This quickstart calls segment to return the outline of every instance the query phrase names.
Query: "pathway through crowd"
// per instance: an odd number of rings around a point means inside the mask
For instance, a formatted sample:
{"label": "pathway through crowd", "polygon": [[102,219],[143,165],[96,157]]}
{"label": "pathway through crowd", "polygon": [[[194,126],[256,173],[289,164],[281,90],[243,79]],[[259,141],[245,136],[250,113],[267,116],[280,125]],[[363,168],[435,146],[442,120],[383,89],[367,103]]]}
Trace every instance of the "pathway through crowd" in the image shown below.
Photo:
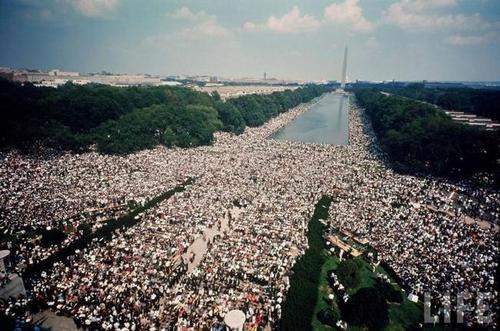
{"label": "pathway through crowd", "polygon": [[224,232],[227,232],[230,228],[230,220],[229,222],[230,214],[233,221],[239,218],[241,212],[239,208],[233,207],[225,216],[220,222],[220,228],[215,226],[205,229],[204,233],[193,242],[188,248],[186,252],[182,257],[187,265],[187,272],[190,273],[201,263],[203,256],[207,253],[208,249],[208,243],[213,241],[216,236],[218,235],[222,236]]}

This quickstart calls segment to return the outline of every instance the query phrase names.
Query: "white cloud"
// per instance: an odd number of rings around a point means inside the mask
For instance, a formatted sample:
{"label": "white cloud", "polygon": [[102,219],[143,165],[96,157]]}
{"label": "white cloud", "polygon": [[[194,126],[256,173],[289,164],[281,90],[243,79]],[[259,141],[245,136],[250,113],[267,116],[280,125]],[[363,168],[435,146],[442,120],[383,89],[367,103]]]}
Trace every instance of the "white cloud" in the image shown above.
{"label": "white cloud", "polygon": [[487,34],[477,35],[468,35],[456,34],[449,37],[444,41],[450,45],[457,46],[472,46],[483,45],[491,43],[496,43],[500,42],[500,34],[496,32],[485,33]]}
{"label": "white cloud", "polygon": [[401,0],[391,4],[383,14],[383,21],[389,24],[393,24],[403,29],[410,30],[437,30],[442,29],[465,30],[484,30],[492,27],[492,24],[486,21],[478,14],[469,15],[457,14],[448,14],[442,13],[442,9],[456,5],[456,0]]}
{"label": "white cloud", "polygon": [[359,5],[357,0],[346,0],[341,3],[334,3],[328,6],[324,10],[324,17],[321,21],[311,15],[305,14],[302,15],[298,7],[294,6],[289,12],[280,17],[270,16],[265,23],[261,24],[250,22],[243,23],[243,29],[250,31],[271,31],[279,33],[296,33],[314,31],[325,25],[334,24],[339,24],[344,25],[346,29],[356,32],[368,32],[374,30],[374,24],[364,17],[362,9]]}
{"label": "white cloud", "polygon": [[300,11],[296,5],[289,12],[280,17],[270,16],[265,24],[258,24],[251,22],[244,23],[243,28],[250,31],[263,30],[267,30],[279,33],[295,33],[313,31],[317,29],[321,26],[321,23],[312,16],[307,14],[301,15]]}
{"label": "white cloud", "polygon": [[364,17],[362,9],[359,5],[357,0],[346,0],[342,3],[334,3],[328,6],[324,10],[324,18],[326,22],[335,23],[345,25],[345,27],[351,30],[359,32],[367,32],[372,31],[374,27],[373,23],[369,21]]}
{"label": "white cloud", "polygon": [[209,15],[204,11],[195,12],[191,11],[188,7],[184,6],[171,13],[167,13],[167,16],[177,19],[187,20],[190,21],[197,22],[201,22],[211,20],[215,20],[215,16],[211,15]]}
{"label": "white cloud", "polygon": [[[500,42],[500,22],[493,22],[485,20],[480,14],[465,15],[458,13],[447,13],[446,10],[456,5],[458,0],[401,0],[392,4],[388,8],[383,14],[382,20],[386,23],[395,25],[405,30],[412,31],[445,31],[453,34],[445,38],[444,42],[450,45],[463,47],[481,45]],[[467,31],[470,33],[459,33]],[[475,35],[472,31],[476,31]]]}
{"label": "white cloud", "polygon": [[231,31],[219,25],[218,25],[216,21],[212,21],[208,21],[202,22],[190,28],[183,29],[176,34],[183,39],[191,39],[193,40],[207,37],[212,38],[224,38],[232,36],[233,34]]}
{"label": "white cloud", "polygon": [[243,25],[243,29],[246,30],[252,31],[254,30],[258,30],[260,27],[256,24],[252,22],[245,22]]}
{"label": "white cloud", "polygon": [[90,17],[104,17],[113,11],[119,4],[119,0],[68,0],[76,10],[85,16]]}
{"label": "white cloud", "polygon": [[404,2],[406,6],[416,11],[421,11],[425,10],[430,9],[442,8],[455,6],[457,4],[457,0],[404,0],[400,2]]}
{"label": "white cloud", "polygon": [[184,6],[175,11],[167,14],[167,16],[173,18],[190,22],[194,24],[193,26],[186,28],[180,30],[172,33],[170,37],[175,37],[183,39],[190,40],[205,38],[222,38],[229,37],[233,35],[232,31],[229,30],[218,24],[217,19],[215,15],[210,15],[203,11],[195,12]]}

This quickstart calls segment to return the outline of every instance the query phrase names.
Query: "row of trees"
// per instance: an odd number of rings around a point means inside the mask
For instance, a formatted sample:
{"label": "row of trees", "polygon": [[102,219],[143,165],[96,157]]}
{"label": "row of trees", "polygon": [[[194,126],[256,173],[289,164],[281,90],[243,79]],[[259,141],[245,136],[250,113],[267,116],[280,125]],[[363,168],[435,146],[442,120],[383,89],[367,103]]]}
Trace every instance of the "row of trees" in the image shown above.
{"label": "row of trees", "polygon": [[123,88],[100,85],[94,85],[80,86],[72,84],[67,84],[56,89],[50,88],[36,87],[30,84],[19,84],[0,79],[0,112],[2,116],[0,123],[0,148],[13,148],[26,149],[38,143],[48,147],[55,147],[65,149],[82,149],[92,142],[92,138],[89,134],[108,121],[115,120],[137,109],[148,107],[158,104],[169,105],[178,109],[190,104],[212,105],[212,99],[209,95],[182,88],[171,87],[167,88],[159,87],[137,87]]}
{"label": "row of trees", "polygon": [[382,147],[396,166],[407,171],[449,176],[466,177],[480,173],[496,173],[497,169],[497,161],[500,157],[499,142],[500,135],[498,131],[490,132],[467,126],[453,122],[445,113],[434,107],[424,103],[397,96],[386,96],[376,90],[368,89],[355,90],[356,97],[359,104],[366,109]]}
{"label": "row of trees", "polygon": [[448,110],[455,110],[470,113],[500,121],[500,90],[464,88],[425,88],[424,84],[412,84],[403,88],[393,88],[383,87],[389,92],[434,104]]}
{"label": "row of trees", "polygon": [[281,92],[276,92],[266,95],[259,95],[253,94],[239,97],[234,99],[230,99],[229,103],[235,107],[241,114],[246,125],[253,127],[261,125],[271,118],[276,116],[281,113],[300,104],[300,103],[307,102],[327,91],[327,88],[315,85],[310,85],[304,88],[300,88],[293,91],[289,90]]}
{"label": "row of trees", "polygon": [[137,109],[115,120],[108,121],[98,127],[91,136],[96,143],[99,152],[109,154],[124,154],[145,149],[149,149],[160,144],[167,146],[189,147],[210,144],[213,139],[213,132],[222,128],[222,123],[217,116],[217,112],[214,108],[201,105],[189,105],[181,108],[177,108],[169,105],[154,105],[150,107]]}
{"label": "row of trees", "polygon": [[211,144],[215,130],[222,130],[239,134],[248,126],[258,126],[275,116],[301,103],[306,102],[328,90],[329,88],[311,85],[291,91],[278,92],[268,95],[247,95],[223,103],[217,93],[211,95],[180,87],[133,87],[123,88],[100,85],[79,86],[71,84],[67,84],[57,89],[36,87],[30,84],[23,85],[0,79],[0,111],[3,119],[0,123],[0,149],[14,148],[25,150],[37,145],[67,150],[85,150],[95,143],[101,153],[124,154],[159,145],[186,147]]}

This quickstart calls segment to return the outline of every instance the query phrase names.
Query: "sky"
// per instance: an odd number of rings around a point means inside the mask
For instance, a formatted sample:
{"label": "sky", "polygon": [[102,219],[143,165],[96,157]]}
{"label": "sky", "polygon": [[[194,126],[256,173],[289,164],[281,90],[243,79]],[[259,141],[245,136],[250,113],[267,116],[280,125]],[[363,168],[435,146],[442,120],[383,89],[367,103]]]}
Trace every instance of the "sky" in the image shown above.
{"label": "sky", "polygon": [[307,1],[277,0],[0,0],[0,66],[14,68],[59,69],[71,71],[95,72],[104,70],[117,73],[144,73],[164,75],[215,75],[225,77],[262,77],[265,71],[269,77],[306,80],[340,80],[344,47],[348,45],[348,80],[383,80],[500,81],[500,0],[311,0]]}

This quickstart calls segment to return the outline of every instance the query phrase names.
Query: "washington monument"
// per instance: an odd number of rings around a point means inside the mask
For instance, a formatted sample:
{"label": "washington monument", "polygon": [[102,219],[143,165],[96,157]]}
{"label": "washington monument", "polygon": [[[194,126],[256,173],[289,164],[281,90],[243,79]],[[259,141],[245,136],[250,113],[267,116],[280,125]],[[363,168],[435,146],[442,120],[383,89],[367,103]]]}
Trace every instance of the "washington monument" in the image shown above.
{"label": "washington monument", "polygon": [[344,89],[347,79],[347,58],[348,50],[347,46],[345,47],[344,56],[343,65],[341,81],[341,89]]}

